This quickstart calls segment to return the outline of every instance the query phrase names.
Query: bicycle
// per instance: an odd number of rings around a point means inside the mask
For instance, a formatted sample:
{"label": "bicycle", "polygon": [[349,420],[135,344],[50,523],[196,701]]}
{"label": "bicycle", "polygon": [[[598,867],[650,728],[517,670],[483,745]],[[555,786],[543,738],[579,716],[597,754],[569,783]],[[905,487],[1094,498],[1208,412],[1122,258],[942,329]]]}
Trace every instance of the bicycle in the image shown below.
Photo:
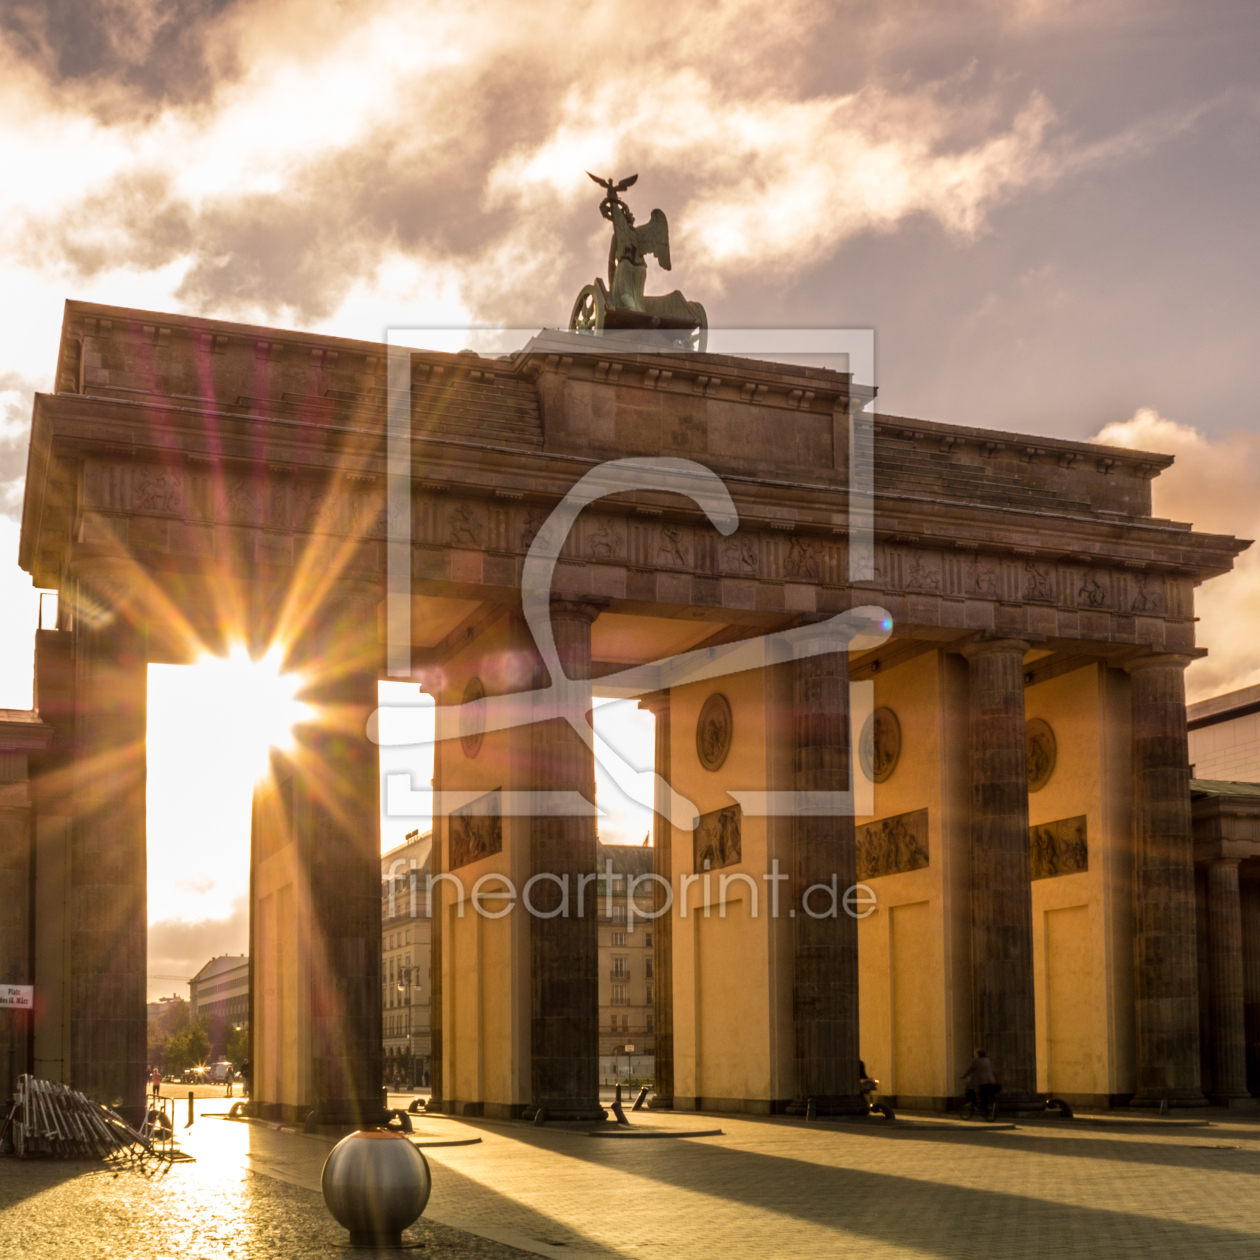
{"label": "bicycle", "polygon": [[999,1109],[998,1098],[999,1088],[982,1086],[979,1091],[969,1088],[958,1113],[964,1121],[979,1118],[991,1123],[997,1119]]}

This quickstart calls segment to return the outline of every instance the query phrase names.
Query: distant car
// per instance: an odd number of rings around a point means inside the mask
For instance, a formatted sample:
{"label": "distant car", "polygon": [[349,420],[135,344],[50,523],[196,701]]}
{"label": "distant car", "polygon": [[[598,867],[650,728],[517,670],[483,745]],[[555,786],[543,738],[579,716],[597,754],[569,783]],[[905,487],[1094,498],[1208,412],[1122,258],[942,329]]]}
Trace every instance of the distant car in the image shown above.
{"label": "distant car", "polygon": [[185,1070],[182,1075],[181,1080],[183,1084],[205,1084],[209,1079],[209,1073],[207,1068],[203,1067],[192,1067]]}
{"label": "distant car", "polygon": [[208,1082],[219,1084],[225,1083],[231,1070],[231,1064],[226,1060],[219,1060],[208,1068],[207,1077]]}

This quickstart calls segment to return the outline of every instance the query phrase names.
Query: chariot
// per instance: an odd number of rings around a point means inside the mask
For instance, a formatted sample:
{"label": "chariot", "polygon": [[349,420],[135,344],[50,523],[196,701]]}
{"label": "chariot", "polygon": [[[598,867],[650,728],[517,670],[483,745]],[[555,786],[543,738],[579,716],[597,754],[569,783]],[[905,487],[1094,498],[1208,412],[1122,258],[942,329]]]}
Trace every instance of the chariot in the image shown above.
{"label": "chariot", "polygon": [[589,176],[606,190],[599,212],[614,225],[608,264],[608,283],[599,277],[581,290],[573,307],[569,328],[578,333],[601,335],[612,330],[644,330],[661,332],[663,341],[680,349],[703,352],[707,343],[707,317],[702,304],[688,300],[677,290],[662,296],[644,295],[647,272],[646,256],[654,253],[663,270],[671,270],[667,219],[662,210],[654,209],[646,225],[636,228],[633,215],[618,194],[638,180],[635,174],[614,185],[612,181]]}

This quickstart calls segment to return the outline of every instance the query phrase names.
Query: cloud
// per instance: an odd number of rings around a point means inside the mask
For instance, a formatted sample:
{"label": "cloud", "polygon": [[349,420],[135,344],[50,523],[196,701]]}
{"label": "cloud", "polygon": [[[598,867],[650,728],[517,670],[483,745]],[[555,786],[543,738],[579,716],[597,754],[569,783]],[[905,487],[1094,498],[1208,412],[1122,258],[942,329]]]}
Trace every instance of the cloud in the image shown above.
{"label": "cloud", "polygon": [[[458,273],[458,305],[478,319],[534,324],[564,320],[572,296],[602,265],[604,227],[582,170],[644,171],[635,206],[666,205],[674,226],[679,283],[714,293],[752,270],[789,279],[864,231],[887,231],[918,215],[963,238],[981,231],[992,208],[1057,174],[1071,156],[1051,137],[1055,111],[1036,91],[1011,107],[963,73],[918,86],[866,84],[848,92],[807,86],[801,73],[827,11],[804,2],[768,8],[741,0],[696,11],[661,3],[627,6],[390,4],[334,9],[313,20],[309,5],[193,5],[178,22],[150,0],[134,0],[112,42],[64,98],[52,90],[78,61],[56,9],[38,40],[29,19],[9,45],[27,76],[8,91],[25,114],[0,133],[23,176],[0,199],[13,255],[82,283],[107,270],[172,271],[171,304],[182,310],[349,329],[337,314],[351,294],[392,282],[383,262],[402,256],[414,266],[414,306],[449,305],[453,274]],[[221,76],[185,98],[143,74],[169,40],[191,41],[199,31]],[[93,93],[134,73],[151,94],[123,119],[95,109]],[[629,20],[653,37],[626,39]]]}
{"label": "cloud", "polygon": [[18,0],[0,7],[0,33],[14,58],[36,70],[46,81],[101,110],[116,114],[150,104],[191,101],[207,93],[226,68],[212,57],[214,24],[234,5],[231,0]]}
{"label": "cloud", "polygon": [[21,509],[21,494],[26,465],[28,438],[35,383],[16,372],[0,372],[0,515],[17,517]]}
{"label": "cloud", "polygon": [[[1173,454],[1177,462],[1153,483],[1154,515],[1193,524],[1196,530],[1253,539],[1260,537],[1260,434],[1236,432],[1212,440],[1195,428],[1168,419],[1149,407],[1139,409],[1129,420],[1108,424],[1091,440],[1117,446]],[[1254,629],[1260,622],[1260,549],[1253,547],[1239,555],[1232,573],[1208,581],[1196,591],[1198,641],[1210,654],[1187,670],[1187,692],[1191,701],[1260,682],[1260,651]]]}
{"label": "cloud", "polygon": [[149,1000],[173,991],[187,995],[177,982],[164,977],[191,977],[212,958],[222,954],[248,954],[249,941],[248,897],[242,896],[233,901],[231,913],[223,918],[190,921],[174,918],[150,920],[148,939]]}

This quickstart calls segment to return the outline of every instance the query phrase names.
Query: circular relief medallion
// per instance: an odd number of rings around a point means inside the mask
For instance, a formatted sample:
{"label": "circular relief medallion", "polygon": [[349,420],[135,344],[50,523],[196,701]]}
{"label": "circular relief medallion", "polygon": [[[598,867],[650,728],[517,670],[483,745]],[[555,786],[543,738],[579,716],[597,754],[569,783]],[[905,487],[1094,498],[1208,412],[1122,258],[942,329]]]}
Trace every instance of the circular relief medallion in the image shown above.
{"label": "circular relief medallion", "polygon": [[475,758],[480,750],[484,736],[486,716],[486,693],[482,682],[479,677],[473,677],[466,686],[460,716],[460,738],[463,751],[468,758]]}
{"label": "circular relief medallion", "polygon": [[864,773],[869,780],[875,783],[885,782],[893,773],[899,760],[901,748],[901,734],[899,722],[894,712],[885,706],[875,709],[866,719],[859,738],[859,760]]}
{"label": "circular relief medallion", "polygon": [[1026,721],[1027,784],[1029,792],[1036,792],[1045,786],[1054,772],[1057,756],[1057,743],[1050,724],[1039,718]]}
{"label": "circular relief medallion", "polygon": [[702,707],[697,724],[696,735],[697,755],[703,767],[710,771],[717,771],[723,764],[729,752],[733,728],[733,717],[729,703],[724,695],[717,692],[708,698]]}

